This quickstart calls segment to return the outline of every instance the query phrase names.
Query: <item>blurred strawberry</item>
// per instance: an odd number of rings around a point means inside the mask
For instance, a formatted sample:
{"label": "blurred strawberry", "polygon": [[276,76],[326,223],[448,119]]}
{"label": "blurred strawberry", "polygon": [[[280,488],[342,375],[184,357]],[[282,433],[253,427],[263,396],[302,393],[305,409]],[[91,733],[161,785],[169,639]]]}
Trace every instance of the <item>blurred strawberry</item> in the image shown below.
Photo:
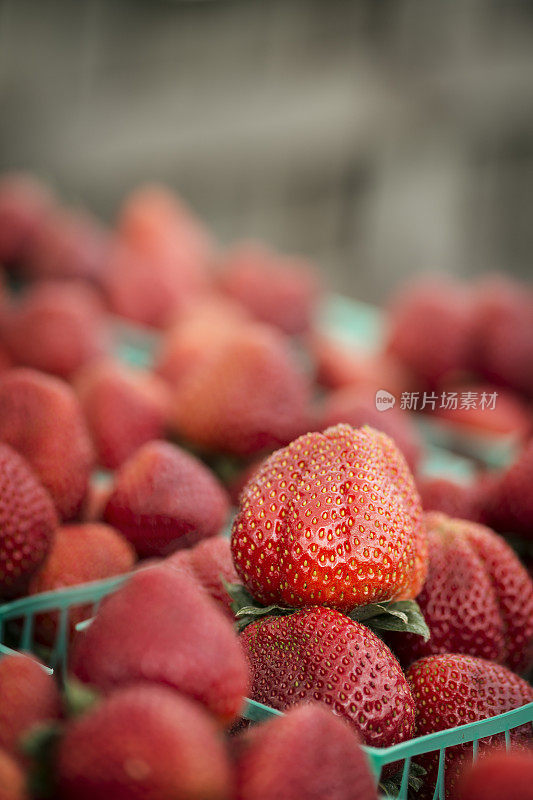
{"label": "blurred strawberry", "polygon": [[32,576],[43,562],[51,545],[58,520],[52,500],[27,463],[21,456],[5,444],[0,443],[0,597],[13,597],[24,593]]}
{"label": "blurred strawberry", "polygon": [[248,688],[248,671],[238,637],[226,616],[198,586],[196,582],[180,571],[161,565],[139,570],[128,580],[127,584],[105,600],[91,625],[76,640],[72,660],[72,669],[75,677],[109,693],[117,687],[142,682],[161,684],[175,689],[205,705],[224,724],[229,724],[241,711]]}
{"label": "blurred strawberry", "polygon": [[471,302],[469,294],[465,288],[442,276],[432,276],[427,278],[419,278],[397,294],[393,301],[390,312],[387,351],[395,356],[420,379],[430,386],[438,386],[455,374],[467,368],[472,327],[471,316]]}
{"label": "blurred strawberry", "polygon": [[51,496],[61,517],[65,520],[72,519],[80,511],[87,489],[89,477],[94,461],[93,449],[78,400],[70,387],[62,381],[31,369],[17,368],[0,374],[0,440],[8,444],[26,458],[29,464]]}
{"label": "blurred strawberry", "polygon": [[533,661],[533,582],[510,546],[499,536],[487,528],[468,521],[453,519],[439,513],[425,514],[429,554],[429,569],[425,584],[417,599],[431,633],[429,641],[425,642],[419,637],[412,634],[391,634],[388,638],[403,664],[407,665],[421,656],[451,652],[477,656],[500,662],[517,671],[526,671]]}
{"label": "blurred strawberry", "polygon": [[209,715],[198,705],[166,687],[139,685],[120,690],[68,725],[58,750],[57,769],[60,796],[65,800],[168,800],[233,800],[233,778],[230,763],[222,738]]}
{"label": "blurred strawberry", "polygon": [[474,764],[466,766],[459,778],[457,791],[451,800],[515,800],[533,800],[533,754],[531,750],[516,749],[508,751],[502,747],[488,748]]}
{"label": "blurred strawberry", "polygon": [[492,494],[487,497],[486,508],[486,513],[491,524],[499,531],[516,533],[529,539],[533,539],[533,494],[531,490],[533,478],[533,438],[526,445],[513,463],[495,481]]}
{"label": "blurred strawberry", "polygon": [[359,738],[343,719],[318,704],[310,704],[291,709],[286,715],[267,721],[242,739],[243,752],[237,762],[237,800],[270,800],[277,797],[286,800],[355,800],[378,800],[375,784],[366,756],[360,746]]}
{"label": "blurred strawberry", "polygon": [[[29,595],[58,590],[63,588],[100,580],[128,572],[133,569],[135,561],[135,552],[129,543],[115,530],[106,524],[92,524],[64,525],[56,529],[52,545],[44,563],[30,582]],[[38,614],[35,619],[35,634],[38,641],[50,645],[54,645],[58,624],[58,613]],[[92,605],[72,607],[69,614],[70,634],[74,635],[75,625],[91,616]]]}
{"label": "blurred strawberry", "polygon": [[29,733],[35,726],[58,718],[61,712],[60,695],[53,676],[46,672],[41,662],[32,656],[20,653],[3,657],[0,661],[0,747],[14,757],[24,760],[21,748],[21,739]]}
{"label": "blurred strawberry", "polygon": [[347,425],[339,425],[320,433],[311,433],[296,440],[267,459],[242,493],[240,510],[233,523],[232,548],[236,569],[248,591],[262,603],[298,607],[321,603],[345,611],[373,602],[415,597],[424,580],[427,566],[427,549],[420,523],[421,509],[413,479],[401,454],[388,437],[368,427],[356,431]]}
{"label": "blurred strawberry", "polygon": [[482,522],[484,498],[479,492],[477,482],[466,483],[458,483],[453,480],[442,477],[420,476],[416,482],[424,511],[439,511],[450,517],[478,522]]}
{"label": "blurred strawberry", "polygon": [[26,789],[26,777],[20,765],[7,753],[0,749],[0,800],[29,800],[29,796]]}
{"label": "blurred strawberry", "polygon": [[140,448],[117,470],[113,487],[104,510],[104,517],[107,522],[118,529],[134,546],[139,556],[143,557],[167,555],[180,548],[189,547],[204,538],[215,535],[221,531],[229,512],[229,501],[225,491],[213,473],[201,462],[193,456],[175,445],[161,441],[152,441]]}
{"label": "blurred strawberry", "polygon": [[167,387],[159,377],[147,371],[132,368],[110,359],[93,362],[76,374],[74,386],[81,403],[96,450],[99,463],[109,469],[116,469],[141,446],[151,440],[163,438],[167,425],[170,401]]}
{"label": "blurred strawberry", "polygon": [[289,340],[271,327],[257,323],[228,325],[219,332],[213,329],[211,341],[207,343],[206,330],[200,332],[205,345],[200,356],[189,360],[175,384],[172,401],[171,423],[175,432],[193,444],[207,450],[246,456],[287,443],[308,428],[310,399],[310,384],[291,349]]}
{"label": "blurred strawberry", "polygon": [[97,283],[101,281],[107,260],[109,243],[107,233],[96,220],[88,212],[59,208],[47,214],[42,221],[31,242],[23,271],[33,278],[42,279],[82,279]]}
{"label": "blurred strawberry", "polygon": [[11,265],[25,261],[29,250],[47,214],[53,206],[53,198],[49,191],[36,179],[27,175],[14,173],[4,175],[0,180],[0,263]]}
{"label": "blurred strawberry", "polygon": [[112,249],[105,283],[112,312],[141,323],[163,328],[176,313],[190,305],[209,288],[210,279],[207,266],[212,259],[212,243],[204,227],[186,206],[166,188],[157,186],[145,186],[136,190],[127,200],[121,211],[116,237]]}
{"label": "blurred strawberry", "polygon": [[409,414],[398,406],[390,407],[383,411],[377,409],[375,395],[369,391],[355,387],[348,387],[331,393],[326,396],[321,417],[321,430],[340,423],[347,423],[353,427],[357,428],[368,425],[387,434],[395,443],[404,456],[411,470],[415,470],[421,454],[422,444],[418,431]]}
{"label": "blurred strawberry", "polygon": [[213,536],[201,542],[192,548],[178,551],[167,558],[165,564],[170,565],[174,568],[185,571],[189,576],[194,578],[208,593],[213,600],[233,619],[234,614],[231,608],[231,599],[224,586],[224,582],[230,584],[237,584],[239,580],[233,564],[229,539],[222,536]]}
{"label": "blurred strawberry", "polygon": [[288,334],[300,334],[309,329],[316,311],[321,291],[318,275],[304,259],[284,256],[270,251],[262,244],[253,242],[244,242],[230,250],[220,263],[219,284],[225,293],[242,304],[255,317],[261,321],[275,325]]}
{"label": "blurred strawberry", "polygon": [[46,281],[35,285],[26,291],[20,302],[12,311],[5,324],[4,338],[12,360],[18,365],[31,367],[66,379],[86,363],[100,356],[105,352],[108,342],[107,330],[103,310],[98,295],[88,286],[71,282]]}
{"label": "blurred strawberry", "polygon": [[[477,433],[485,435],[507,435],[519,438],[523,438],[531,432],[532,428],[531,411],[521,398],[509,390],[499,389],[493,385],[473,385],[467,384],[453,389],[457,394],[458,408],[447,408],[437,404],[435,409],[431,411],[432,416],[437,417],[474,434]],[[473,398],[472,405],[468,400],[468,395]]]}

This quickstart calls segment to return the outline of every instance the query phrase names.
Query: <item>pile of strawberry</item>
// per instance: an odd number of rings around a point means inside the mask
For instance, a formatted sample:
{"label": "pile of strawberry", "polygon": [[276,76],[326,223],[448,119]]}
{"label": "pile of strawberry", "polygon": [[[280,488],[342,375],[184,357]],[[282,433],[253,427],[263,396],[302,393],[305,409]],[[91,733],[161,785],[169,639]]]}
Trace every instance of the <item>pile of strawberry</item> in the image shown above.
{"label": "pile of strawberry", "polygon": [[[523,548],[533,536],[530,352],[510,317],[528,321],[528,293],[490,282],[468,290],[421,287],[406,292],[391,313],[389,341],[373,355],[354,354],[323,335],[316,321],[322,290],[314,270],[304,262],[247,242],[221,254],[203,225],[180,200],[161,187],[142,187],[127,198],[112,230],[78,210],[63,207],[48,189],[29,177],[9,176],[0,181],[0,258],[7,276],[0,284],[0,596],[2,602],[115,576],[129,576],[86,626],[76,626],[94,613],[89,605],[72,608],[69,618],[69,674],[63,692],[37,659],[16,653],[0,660],[0,800],[39,798],[142,800],[376,799],[376,787],[361,744],[383,749],[419,736],[496,715],[533,701],[533,689],[525,678],[533,665],[533,581],[503,533],[521,537]],[[479,415],[474,424],[512,432],[520,448],[515,462],[500,473],[481,473],[470,487],[423,475],[424,445],[407,410],[376,411],[375,391],[438,391],[470,384],[474,375],[506,391],[505,418]],[[502,736],[479,742],[479,763],[470,770],[471,748],[450,748],[446,757],[446,797],[475,800],[479,784],[489,800],[494,769],[532,786],[531,729],[512,731],[510,755],[501,752]],[[143,368],[128,366],[115,348],[126,323],[127,336],[153,342],[150,362]],[[34,648],[46,662],[58,634],[57,613],[37,613],[33,627]],[[438,768],[437,755],[417,758],[418,798],[432,797]],[[242,717],[247,696],[284,714],[252,728]],[[16,620],[3,633],[6,644],[18,648],[22,625]],[[388,786],[398,780],[394,763],[381,776]]]}

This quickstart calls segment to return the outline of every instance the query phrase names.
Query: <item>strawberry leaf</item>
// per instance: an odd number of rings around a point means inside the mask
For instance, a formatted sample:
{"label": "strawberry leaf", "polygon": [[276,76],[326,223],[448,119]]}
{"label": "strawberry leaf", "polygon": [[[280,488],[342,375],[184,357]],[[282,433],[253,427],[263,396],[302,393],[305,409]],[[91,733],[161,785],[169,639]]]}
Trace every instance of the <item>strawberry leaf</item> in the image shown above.
{"label": "strawberry leaf", "polygon": [[65,711],[68,718],[80,716],[89,710],[99,701],[100,697],[98,692],[86,685],[76,680],[70,679],[65,683],[64,694],[64,701]]}
{"label": "strawberry leaf", "polygon": [[416,634],[422,636],[426,642],[430,636],[430,632],[419,606],[415,600],[403,600],[401,601],[386,601],[358,607],[348,614],[351,619],[363,623],[376,632],[385,630]]}
{"label": "strawberry leaf", "polygon": [[[389,778],[379,782],[379,790],[384,794],[386,798],[398,798],[401,787],[403,768]],[[411,763],[409,771],[408,784],[408,788],[418,794],[424,783],[424,777],[428,771],[417,763]]]}
{"label": "strawberry leaf", "polygon": [[31,797],[39,798],[39,800],[53,800],[57,797],[55,767],[56,754],[58,746],[63,734],[63,724],[58,722],[54,722],[35,726],[29,734],[22,740],[22,750],[30,758],[31,762],[28,779],[29,788]]}

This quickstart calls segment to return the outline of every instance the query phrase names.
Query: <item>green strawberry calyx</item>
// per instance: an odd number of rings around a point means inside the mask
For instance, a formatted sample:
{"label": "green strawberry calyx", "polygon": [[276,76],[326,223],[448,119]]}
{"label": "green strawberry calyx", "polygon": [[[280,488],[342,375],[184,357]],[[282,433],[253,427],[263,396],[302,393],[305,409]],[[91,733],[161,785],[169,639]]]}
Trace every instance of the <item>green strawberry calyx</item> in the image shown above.
{"label": "green strawberry calyx", "polygon": [[[394,631],[419,635],[426,641],[430,638],[430,632],[418,603],[414,600],[400,600],[396,601],[384,601],[356,607],[346,615],[351,619],[367,626],[379,635],[379,631]],[[224,582],[225,588],[232,600],[231,606],[235,615],[237,628],[240,632],[249,624],[263,617],[289,615],[303,609],[275,605],[263,606],[240,584],[229,584]]]}

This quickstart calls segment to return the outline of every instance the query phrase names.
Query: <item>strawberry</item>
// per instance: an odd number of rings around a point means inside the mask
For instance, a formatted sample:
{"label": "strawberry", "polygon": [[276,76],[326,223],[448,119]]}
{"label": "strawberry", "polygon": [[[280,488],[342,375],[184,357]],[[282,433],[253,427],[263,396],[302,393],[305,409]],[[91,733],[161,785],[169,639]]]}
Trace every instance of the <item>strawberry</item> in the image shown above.
{"label": "strawberry", "polygon": [[291,709],[285,716],[275,718],[258,727],[249,735],[244,737],[244,751],[237,761],[237,800],[270,800],[275,797],[281,800],[355,800],[378,800],[373,777],[364,753],[359,745],[359,738],[347,723],[318,704],[310,704]]}
{"label": "strawberry", "polygon": [[0,661],[0,747],[16,758],[22,758],[20,747],[21,739],[31,731],[33,727],[48,721],[57,719],[60,715],[61,708],[59,692],[52,676],[45,671],[42,664],[32,656],[21,654],[4,656]]}
{"label": "strawberry", "polygon": [[482,508],[484,501],[478,490],[477,482],[467,484],[461,483],[442,477],[421,476],[417,480],[417,486],[424,511],[439,511],[451,517],[480,522],[482,515]]}
{"label": "strawberry", "polygon": [[74,386],[81,403],[97,453],[99,464],[110,469],[116,469],[142,445],[150,441],[164,436],[166,428],[169,409],[169,397],[167,387],[159,377],[143,370],[133,369],[114,360],[108,359],[91,363],[76,375]]}
{"label": "strawberry", "polygon": [[234,584],[238,582],[238,577],[233,564],[229,539],[222,536],[214,536],[202,541],[193,548],[178,551],[167,558],[165,563],[179,569],[184,569],[188,574],[193,576],[219,606],[233,619],[234,614],[231,608],[231,599],[226,590],[223,582]]}
{"label": "strawberry", "polygon": [[72,389],[63,381],[30,369],[16,368],[0,375],[0,439],[24,456],[35,473],[52,497],[60,516],[65,520],[72,519],[80,511],[87,489],[89,477],[94,461],[93,449],[79,403]]}
{"label": "strawberry", "polygon": [[59,746],[57,760],[58,788],[62,800],[131,800],[135,798],[142,800],[232,800],[233,778],[227,753],[214,723],[201,707],[168,688],[156,686],[137,685],[117,691],[83,716],[70,723]]}
{"label": "strawberry", "polygon": [[[44,563],[30,582],[29,591],[31,595],[100,580],[132,570],[135,562],[135,553],[130,544],[115,529],[103,524],[71,524],[57,528],[51,548]],[[51,645],[54,643],[57,629],[57,613],[53,612],[35,616],[35,634],[38,641]],[[91,616],[91,605],[74,607],[69,614],[69,621],[71,637],[74,633],[75,625]]]}
{"label": "strawberry", "polygon": [[399,359],[417,377],[430,386],[440,385],[456,373],[467,367],[472,327],[471,316],[471,302],[468,294],[463,287],[443,277],[432,276],[428,278],[419,278],[409,286],[405,287],[394,299],[390,313],[387,352]]}
{"label": "strawberry", "polygon": [[238,715],[248,688],[248,671],[238,638],[227,618],[198,586],[196,582],[181,571],[160,564],[137,571],[124,586],[104,602],[91,625],[76,641],[72,661],[72,669],[75,676],[107,692],[117,687],[138,682],[160,683],[174,688],[206,705],[222,723],[228,724]]}
{"label": "strawberry", "polygon": [[525,670],[530,665],[533,655],[533,582],[513,551],[502,538],[487,528],[468,521],[453,519],[439,513],[425,514],[429,551],[429,570],[423,589],[417,599],[431,632],[430,640],[425,642],[418,636],[393,634],[390,640],[402,663],[408,664],[422,656],[452,652],[473,655],[504,663],[516,670]]}
{"label": "strawberry", "polygon": [[[471,435],[481,434],[488,435],[505,435],[523,439],[531,432],[532,426],[530,410],[524,400],[512,391],[496,387],[489,384],[461,384],[458,395],[469,392],[477,398],[475,407],[462,406],[460,401],[457,408],[444,408],[437,406],[430,414]],[[491,398],[496,394],[494,404]]]}
{"label": "strawberry", "polygon": [[0,800],[30,800],[26,790],[26,778],[19,764],[7,753],[0,749]]}
{"label": "strawberry", "polygon": [[385,411],[377,410],[376,405],[375,394],[363,389],[359,389],[355,387],[348,387],[331,393],[326,397],[321,418],[321,425],[322,429],[344,422],[356,428],[368,425],[387,434],[395,443],[404,456],[411,470],[415,470],[421,454],[422,444],[417,430],[408,413],[397,407],[389,408]]}
{"label": "strawberry", "polygon": [[[495,716],[533,701],[533,688],[525,681],[506,668],[483,659],[460,655],[446,654],[423,658],[410,667],[407,677],[416,705],[416,734],[420,736]],[[453,796],[458,772],[472,756],[472,744],[447,748],[445,760],[446,797]],[[419,759],[428,772],[420,799],[432,798],[437,772],[438,754],[429,754]],[[511,742],[528,742],[531,735],[528,725],[511,731]],[[486,747],[503,740],[503,735],[479,740],[480,752]]]}
{"label": "strawberry", "polygon": [[32,277],[40,279],[76,279],[89,280],[96,283],[100,281],[106,264],[109,244],[107,233],[91,215],[85,212],[58,208],[48,213],[39,226],[31,242],[23,270]]}
{"label": "strawberry", "polygon": [[121,212],[116,236],[111,250],[105,286],[111,308],[115,313],[144,324],[163,327],[171,321],[174,315],[196,301],[209,287],[209,277],[207,266],[212,257],[212,246],[209,236],[201,224],[180,200],[163,187],[147,186],[138,189],[128,198]]}
{"label": "strawberry", "polygon": [[26,259],[29,249],[42,224],[45,217],[53,205],[53,198],[47,189],[35,179],[27,175],[21,174],[7,174],[0,179],[0,263],[11,265],[17,265]]}
{"label": "strawberry", "polygon": [[315,700],[330,706],[334,713],[350,722],[359,732],[364,742],[369,745],[384,747],[409,739],[413,735],[414,705],[406,680],[396,659],[386,645],[368,628],[337,611],[322,607],[313,607],[285,616],[265,617],[249,624],[241,635],[242,645],[250,666],[253,699],[280,710],[302,703]]}
{"label": "strawberry", "polygon": [[528,538],[533,538],[533,494],[530,489],[533,478],[533,439],[530,439],[516,459],[503,473],[496,481],[492,495],[487,498],[487,505],[486,512],[491,523],[497,530],[516,533]]}
{"label": "strawberry", "polygon": [[104,510],[104,520],[119,530],[134,546],[140,557],[167,555],[177,549],[190,546],[202,539],[220,533],[229,512],[229,501],[225,491],[214,475],[205,465],[189,453],[170,443],[161,441],[153,441],[139,448],[121,467],[116,474],[113,487]]}
{"label": "strawberry", "polygon": [[467,766],[460,776],[456,796],[451,800],[503,800],[533,800],[533,753],[529,750],[515,750],[508,751],[503,748],[490,748],[473,764]]}
{"label": "strawberry", "polygon": [[360,604],[415,596],[425,577],[427,557],[425,539],[420,523],[420,504],[413,480],[402,456],[388,437],[368,427],[356,430],[347,425],[339,425],[320,433],[306,434],[270,456],[241,494],[241,507],[233,523],[232,550],[236,569],[247,589],[262,603],[298,607],[322,603],[347,612]]}
{"label": "strawberry", "polygon": [[310,401],[310,388],[308,379],[292,353],[289,341],[283,334],[268,326],[257,323],[230,324],[220,332],[215,331],[198,358],[191,358],[174,387],[172,402],[172,426],[177,434],[203,449],[245,456],[284,444],[308,428],[308,408]]}
{"label": "strawberry", "polygon": [[48,493],[38,480],[25,460],[7,445],[0,443],[0,596],[11,597],[24,593],[32,576],[41,565],[50,547],[58,521],[53,503]]}
{"label": "strawberry", "polygon": [[242,304],[258,320],[275,325],[288,334],[300,334],[310,328],[320,296],[320,287],[317,274],[304,259],[284,256],[271,252],[261,244],[252,242],[244,242],[227,253],[220,264],[219,284],[223,291],[230,297]]}
{"label": "strawberry", "polygon": [[16,364],[40,370],[66,379],[86,363],[102,355],[106,349],[108,337],[102,307],[97,294],[88,286],[72,282],[44,281],[26,291],[22,299],[9,316],[5,326],[5,341],[12,359]]}

